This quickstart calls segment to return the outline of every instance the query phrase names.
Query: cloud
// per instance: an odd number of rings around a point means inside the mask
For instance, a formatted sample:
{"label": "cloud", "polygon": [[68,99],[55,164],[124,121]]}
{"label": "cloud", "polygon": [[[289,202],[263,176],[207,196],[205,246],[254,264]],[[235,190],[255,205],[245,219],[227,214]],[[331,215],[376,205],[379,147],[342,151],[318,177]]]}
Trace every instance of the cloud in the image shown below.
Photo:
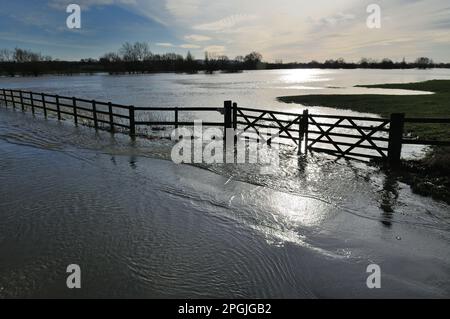
{"label": "cloud", "polygon": [[53,41],[51,41],[39,39],[32,37],[22,37],[19,39],[17,39],[16,35],[2,32],[0,32],[0,38],[1,40],[10,41],[17,41],[21,43],[32,44],[48,47],[57,47],[69,49],[71,50],[76,49],[88,50],[92,48],[92,46],[86,45],[71,44],[63,43],[57,43]]}
{"label": "cloud", "polygon": [[204,48],[204,51],[215,54],[224,53],[226,48],[223,46],[218,45],[214,45],[212,46],[208,46]]}
{"label": "cloud", "polygon": [[181,48],[186,49],[197,49],[201,48],[200,46],[193,44],[183,44],[178,46]]}
{"label": "cloud", "polygon": [[174,45],[172,43],[164,42],[161,43],[160,41],[159,43],[155,43],[156,46],[165,47],[174,47]]}
{"label": "cloud", "polygon": [[150,19],[162,25],[167,25],[166,21],[170,21],[169,16],[165,10],[165,0],[48,0],[48,6],[57,10],[65,10],[69,4],[74,3],[78,4],[84,10],[88,10],[93,7],[119,6],[120,7],[136,14]]}
{"label": "cloud", "polygon": [[212,38],[208,36],[195,34],[191,34],[184,37],[185,39],[189,41],[202,42],[211,40]]}
{"label": "cloud", "polygon": [[310,20],[312,24],[317,26],[317,28],[325,29],[330,28],[335,28],[339,26],[341,26],[348,23],[354,23],[357,17],[353,14],[340,12],[331,16],[323,17],[317,20],[313,19],[310,19]]}
{"label": "cloud", "polygon": [[[156,45],[177,48],[207,49],[220,52],[229,56],[242,55],[255,50],[263,54],[265,60],[303,61],[313,59],[322,60],[341,56],[348,60],[358,60],[363,56],[378,58],[383,57],[412,59],[418,55],[428,55],[436,60],[446,61],[450,52],[449,29],[450,25],[448,0],[376,0],[381,7],[382,21],[382,28],[377,30],[369,30],[366,25],[367,14],[366,7],[372,1],[349,0],[336,1],[332,0],[282,0],[272,1],[250,0],[221,0],[217,1],[205,0],[46,0],[53,9],[64,10],[69,3],[75,2],[88,9],[98,6],[104,7],[106,13],[107,6],[117,6],[142,17],[159,22],[157,35],[149,31],[135,32],[142,22],[137,20],[132,30],[120,38],[111,32],[108,45],[112,46],[125,41],[161,41]],[[29,11],[17,16],[25,18],[16,25],[35,24],[37,29],[50,28],[53,21],[44,17],[39,19],[27,18],[28,15],[38,16],[34,7],[29,7]],[[112,28],[104,20],[92,26],[93,32],[106,33]],[[122,20],[110,21],[116,29],[124,28]],[[64,39],[53,38],[51,35],[46,37],[50,41],[66,43]],[[8,15],[8,7],[4,5],[0,14]],[[98,39],[99,48],[103,45],[104,37]],[[44,9],[49,16],[53,10]],[[44,31],[36,38],[44,38]],[[21,12],[16,10],[9,13]]]}
{"label": "cloud", "polygon": [[197,30],[214,31],[220,31],[234,27],[239,24],[250,21],[256,19],[256,15],[240,14],[235,14],[215,21],[203,24],[200,24],[193,27],[193,28]]}
{"label": "cloud", "polygon": [[174,16],[179,18],[183,18],[190,17],[194,16],[201,10],[202,0],[167,0],[166,5],[166,9]]}
{"label": "cloud", "polygon": [[76,2],[82,9],[87,9],[90,7],[96,6],[119,5],[135,5],[137,4],[136,0],[75,0],[77,1],[71,0],[50,0],[49,5],[54,8],[59,10],[66,9],[68,5]]}

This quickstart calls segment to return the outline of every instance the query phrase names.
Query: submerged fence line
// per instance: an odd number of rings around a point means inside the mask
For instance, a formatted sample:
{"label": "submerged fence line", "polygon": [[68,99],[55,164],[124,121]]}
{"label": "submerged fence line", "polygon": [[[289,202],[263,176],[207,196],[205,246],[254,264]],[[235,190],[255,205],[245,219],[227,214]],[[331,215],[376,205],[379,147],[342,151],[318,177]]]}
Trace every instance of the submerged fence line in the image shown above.
{"label": "submerged fence line", "polygon": [[[34,115],[37,109],[41,110],[46,118],[50,114],[56,115],[59,121],[65,116],[71,116],[76,125],[80,124],[114,132],[128,133],[131,137],[135,137],[139,127],[172,126],[176,128],[183,126],[195,126],[195,121],[180,121],[180,112],[220,112],[223,116],[223,120],[216,122],[201,122],[205,126],[223,127],[224,132],[228,129],[232,129],[236,132],[235,141],[240,137],[251,138],[248,133],[255,135],[266,143],[270,145],[275,138],[288,140],[297,147],[299,155],[302,151],[306,154],[310,151],[327,153],[340,158],[357,158],[380,159],[396,164],[400,161],[402,145],[407,144],[414,144],[444,146],[450,146],[450,141],[412,140],[404,137],[404,123],[437,124],[450,124],[450,118],[405,118],[404,113],[393,114],[388,118],[383,118],[331,115],[321,115],[311,114],[305,109],[302,114],[244,107],[240,107],[231,101],[225,101],[223,107],[139,107],[59,95],[9,89],[1,89],[0,100],[8,107],[19,108],[23,111],[30,109]],[[142,119],[139,112],[156,112],[173,113],[174,121],[160,120],[147,121]],[[266,140],[260,130],[261,128],[274,130],[278,132]],[[369,150],[375,154],[371,154],[357,150]],[[349,139],[356,140],[351,143]]]}
{"label": "submerged fence line", "polygon": [[58,120],[61,120],[63,115],[72,116],[75,124],[90,124],[82,120],[90,121],[96,129],[105,128],[102,124],[108,125],[110,130],[114,132],[118,127],[129,130],[130,134],[133,135],[134,119],[133,111],[134,107],[117,104],[109,102],[103,102],[78,98],[42,93],[38,93],[27,91],[2,89],[2,99],[6,107],[11,106],[14,108],[20,107],[24,112],[26,107],[31,108],[31,112],[35,114],[36,110],[40,108],[46,118],[51,113],[57,116]]}

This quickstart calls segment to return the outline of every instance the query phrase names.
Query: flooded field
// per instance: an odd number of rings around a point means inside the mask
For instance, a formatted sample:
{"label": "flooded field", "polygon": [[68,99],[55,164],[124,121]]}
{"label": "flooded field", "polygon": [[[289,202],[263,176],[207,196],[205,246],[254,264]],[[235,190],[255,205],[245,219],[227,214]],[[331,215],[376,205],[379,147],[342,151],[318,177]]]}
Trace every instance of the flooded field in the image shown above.
{"label": "flooded field", "polygon": [[[249,165],[176,165],[169,160],[172,141],[166,140],[130,139],[127,135],[109,133],[16,111],[1,107],[0,113],[0,297],[102,297],[187,298],[216,297],[233,298],[404,297],[450,297],[450,208],[447,204],[413,194],[407,185],[365,163],[336,161],[320,155],[298,157],[292,151],[281,149],[281,167],[275,176],[259,175],[256,167]],[[354,84],[427,80],[431,78],[450,78],[448,71],[364,71],[372,74],[363,80],[351,71],[314,71],[301,75],[301,70],[249,72],[231,75],[161,75],[110,77],[106,75],[64,77],[46,77],[35,79],[0,79],[0,87],[11,87],[100,99],[139,106],[220,106],[225,99],[233,99],[246,106],[299,111],[301,106],[281,104],[274,99],[278,96],[313,91],[328,93],[368,89],[350,88]],[[66,267],[70,264],[80,264],[83,276],[83,289],[74,292],[66,288]],[[382,271],[382,289],[371,290],[366,287],[367,265],[379,264]],[[312,108],[317,112],[355,114],[348,111]]]}

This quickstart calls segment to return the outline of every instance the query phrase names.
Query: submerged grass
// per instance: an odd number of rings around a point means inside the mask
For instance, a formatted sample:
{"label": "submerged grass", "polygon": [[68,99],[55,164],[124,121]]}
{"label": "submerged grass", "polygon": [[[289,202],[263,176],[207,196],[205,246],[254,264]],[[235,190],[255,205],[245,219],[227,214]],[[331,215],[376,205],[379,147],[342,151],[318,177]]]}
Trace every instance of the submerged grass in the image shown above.
{"label": "submerged grass", "polygon": [[[322,106],[353,110],[358,112],[379,114],[384,117],[388,117],[393,113],[405,113],[407,117],[450,118],[450,80],[432,80],[424,82],[399,84],[387,84],[365,85],[357,87],[392,89],[399,89],[432,92],[434,94],[418,95],[378,95],[374,94],[362,95],[308,95],[279,97],[278,100],[287,103],[296,103],[308,106]],[[432,197],[450,203],[450,147],[434,147],[424,159],[411,161],[403,161],[399,171],[401,179],[410,184],[414,192]],[[405,131],[426,140],[437,140],[450,141],[450,124],[417,124],[407,123],[405,127]]]}

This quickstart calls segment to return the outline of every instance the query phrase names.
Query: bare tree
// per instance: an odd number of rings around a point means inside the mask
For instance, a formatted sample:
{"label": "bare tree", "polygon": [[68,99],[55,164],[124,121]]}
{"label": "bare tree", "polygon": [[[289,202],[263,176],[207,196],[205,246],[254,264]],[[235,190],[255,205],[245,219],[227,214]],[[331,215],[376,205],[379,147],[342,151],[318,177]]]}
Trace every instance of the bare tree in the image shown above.
{"label": "bare tree", "polygon": [[133,46],[134,56],[136,57],[136,61],[142,61],[149,60],[152,54],[149,49],[149,47],[147,43],[143,42],[136,42]]}
{"label": "bare tree", "polygon": [[16,62],[20,63],[33,62],[37,62],[42,61],[42,57],[40,53],[35,53],[31,51],[18,48],[17,47],[14,51],[13,56],[13,60]]}
{"label": "bare tree", "polygon": [[153,55],[150,50],[148,44],[144,42],[136,42],[133,44],[126,42],[127,43],[123,44],[119,52],[122,57],[123,60],[127,62],[139,62],[151,60]]}
{"label": "bare tree", "polygon": [[128,42],[127,42],[123,44],[119,51],[120,54],[125,62],[132,62],[137,60],[137,57],[134,52],[134,48],[132,44]]}
{"label": "bare tree", "polygon": [[11,50],[5,49],[1,49],[0,52],[0,62],[12,62],[13,60],[13,52]]}

